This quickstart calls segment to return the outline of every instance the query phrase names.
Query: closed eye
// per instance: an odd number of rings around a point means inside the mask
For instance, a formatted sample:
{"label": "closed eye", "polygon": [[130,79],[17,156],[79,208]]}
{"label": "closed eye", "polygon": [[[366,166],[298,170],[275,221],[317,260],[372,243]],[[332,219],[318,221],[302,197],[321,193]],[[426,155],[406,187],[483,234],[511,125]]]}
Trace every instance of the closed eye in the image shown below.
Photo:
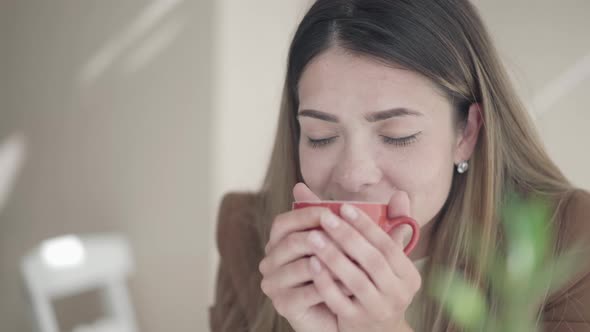
{"label": "closed eye", "polygon": [[315,139],[308,137],[308,144],[313,148],[318,148],[323,147],[333,142],[338,136],[334,136],[332,137],[320,139]]}
{"label": "closed eye", "polygon": [[398,146],[407,146],[413,143],[417,140],[418,136],[423,132],[419,132],[417,133],[409,136],[401,137],[390,137],[382,135],[381,136],[382,139],[385,144],[388,144]]}
{"label": "closed eye", "polygon": [[[419,132],[410,136],[400,137],[391,137],[382,135],[380,136],[382,140],[385,144],[399,146],[404,147],[402,146],[407,146],[415,142],[419,135],[423,132]],[[310,137],[307,137],[308,144],[312,148],[320,148],[325,147],[333,142],[339,136],[335,136],[326,138],[318,139],[314,139]]]}

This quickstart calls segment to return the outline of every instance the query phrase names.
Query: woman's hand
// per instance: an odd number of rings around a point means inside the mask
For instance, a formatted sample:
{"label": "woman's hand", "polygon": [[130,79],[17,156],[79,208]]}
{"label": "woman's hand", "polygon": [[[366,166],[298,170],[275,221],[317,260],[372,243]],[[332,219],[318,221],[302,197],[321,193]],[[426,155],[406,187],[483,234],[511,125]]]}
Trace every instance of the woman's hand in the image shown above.
{"label": "woman's hand", "polygon": [[[420,284],[420,276],[412,262],[403,254],[403,248],[362,212],[357,210],[357,218],[347,218],[346,222],[324,208],[307,208],[287,212],[276,217],[271,230],[270,239],[266,249],[267,255],[260,263],[260,270],[263,276],[261,287],[264,293],[271,299],[276,310],[287,319],[297,332],[316,331],[329,332],[410,330],[403,320],[404,313]],[[404,193],[394,195],[390,201],[390,217],[409,214],[409,200]],[[305,185],[299,183],[294,189],[295,200],[320,200]],[[325,246],[318,248],[312,240],[317,236],[324,239]],[[328,225],[331,216],[336,218],[340,225],[334,228]],[[402,233],[398,232],[391,237],[399,239]],[[319,264],[321,272],[313,273]],[[325,231],[316,230],[320,225]],[[351,292],[351,287],[355,287],[356,292]],[[392,211],[393,206],[399,207]]]}
{"label": "woman's hand", "polygon": [[[328,308],[313,281],[312,271],[310,267],[310,255],[314,254],[314,250],[308,239],[311,230],[320,226],[320,216],[329,209],[316,207],[290,211],[277,216],[274,221],[271,230],[270,239],[266,249],[267,256],[260,262],[259,269],[263,276],[261,287],[263,291],[272,301],[274,306],[278,313],[287,319],[296,332],[338,332],[336,316]],[[297,184],[293,191],[296,200],[320,200],[304,184]],[[342,289],[340,293],[350,295],[349,291]],[[341,287],[337,282],[333,282],[333,287]],[[328,278],[333,278],[328,274]]]}
{"label": "woman's hand", "polygon": [[[384,232],[366,214],[350,205],[343,205],[340,213],[343,219],[328,211],[323,211],[320,220],[325,233],[317,231],[311,231],[308,238],[315,251],[309,261],[313,274],[313,282],[323,301],[337,317],[337,328],[339,332],[378,331],[399,331],[408,329],[404,320],[405,312],[421,284],[421,277],[415,266],[404,253],[401,241],[391,239],[399,237],[399,230],[390,236]],[[390,200],[390,217],[409,215],[409,198],[404,192],[397,192]],[[351,297],[346,295],[334,280],[340,280],[352,293]]]}

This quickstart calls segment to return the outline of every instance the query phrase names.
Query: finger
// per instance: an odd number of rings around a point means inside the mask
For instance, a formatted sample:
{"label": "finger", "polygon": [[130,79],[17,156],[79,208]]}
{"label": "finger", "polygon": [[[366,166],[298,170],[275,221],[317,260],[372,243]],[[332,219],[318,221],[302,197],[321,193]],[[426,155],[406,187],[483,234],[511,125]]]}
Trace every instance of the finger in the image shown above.
{"label": "finger", "polygon": [[388,243],[392,250],[396,249],[390,238],[381,230],[379,226],[365,214],[353,209],[349,209],[353,206],[345,205],[341,208],[341,214],[349,216],[357,226],[367,234],[367,237],[353,226],[336,215],[328,211],[321,216],[321,222],[324,230],[334,242],[346,255],[354,260],[365,272],[375,285],[378,290],[387,295],[395,282],[399,282],[399,278],[394,274],[392,268],[384,255],[380,252],[378,248],[370,242],[368,238],[372,237],[374,242],[384,241]]}
{"label": "finger", "polygon": [[339,280],[335,279],[335,278],[331,272],[330,273],[331,277],[332,275],[332,280],[334,280],[337,286],[344,295],[350,298],[352,296],[353,296],[352,292]]}
{"label": "finger", "polygon": [[[264,286],[269,292],[279,288],[283,288],[292,287],[312,280],[306,261],[308,258],[303,256],[313,255],[313,249],[311,248],[307,239],[308,232],[300,232],[291,234],[276,246],[269,253],[259,264],[259,270],[266,280]],[[348,296],[352,294],[333,274],[332,278],[341,285],[344,293]]]}
{"label": "finger", "polygon": [[296,202],[303,201],[320,201],[320,198],[309,189],[305,183],[299,182],[294,186],[293,191],[293,196]]}
{"label": "finger", "polygon": [[273,305],[279,314],[285,317],[289,317],[299,313],[304,312],[310,307],[325,302],[313,283],[312,283],[295,288],[287,289],[278,296],[271,298]]}
{"label": "finger", "polygon": [[315,256],[340,280],[365,307],[371,307],[381,295],[373,283],[362,269],[354,263],[337,247],[333,241],[326,236],[320,231],[311,231],[309,237],[310,243],[314,246],[315,252]]}
{"label": "finger", "polygon": [[288,288],[294,288],[300,286],[305,283],[312,281],[312,275],[309,269],[309,258],[301,258],[269,273],[265,275],[260,285],[263,292],[270,297],[273,295],[281,292]]}
{"label": "finger", "polygon": [[259,267],[260,272],[264,275],[270,273],[278,268],[302,257],[311,255],[313,251],[307,240],[308,232],[296,232],[288,235],[273,247],[269,251],[266,257],[260,262]]}
{"label": "finger", "polygon": [[[349,204],[344,204],[341,208],[341,217],[346,221],[345,225],[350,225],[374,248],[380,253],[389,268],[398,279],[402,279],[409,275],[415,267],[411,261],[403,251],[403,246],[399,243],[392,240],[389,235],[382,231],[380,227],[363,211]],[[382,270],[374,266],[382,264],[380,259],[376,258],[374,253],[365,249],[366,258],[354,258],[363,263],[363,267],[374,281],[379,289],[385,292],[386,290],[391,288],[391,282],[389,274],[383,274]],[[350,248],[346,250],[349,255],[357,249],[347,244],[346,236],[346,228],[337,231],[343,233],[337,234],[335,228],[330,234],[334,231],[334,236],[342,238],[339,242],[343,243]]]}
{"label": "finger", "polygon": [[323,207],[308,207],[306,208],[289,211],[279,215],[274,219],[270,234],[269,241],[264,249],[266,253],[287,235],[294,232],[307,230],[319,227],[320,225],[319,218],[322,212],[328,209]]}
{"label": "finger", "polygon": [[343,293],[341,289],[329,275],[327,266],[320,261],[317,257],[313,256],[310,259],[310,268],[313,272],[314,276],[314,284],[318,292],[331,311],[337,315],[343,317],[354,317],[359,311],[358,305],[355,304],[352,299]]}
{"label": "finger", "polygon": [[314,283],[317,287],[318,291],[328,306],[334,313],[347,319],[355,320],[359,313],[378,319],[385,317],[391,316],[392,310],[397,313],[403,313],[409,305],[415,293],[413,289],[406,289],[405,283],[399,282],[393,284],[387,295],[373,292],[374,288],[371,282],[364,274],[359,278],[351,277],[349,280],[343,276],[339,276],[343,282],[352,292],[352,298],[345,295],[337,286],[327,272],[331,270],[334,274],[339,275],[333,268],[332,262],[339,259],[331,259],[327,261],[318,256],[312,256],[309,261],[310,267],[312,271]]}
{"label": "finger", "polygon": [[[320,201],[320,198],[311,191],[304,182],[299,182],[294,186],[293,191],[293,196],[296,201]],[[283,236],[287,233],[294,230],[290,228],[285,229],[284,230],[282,226],[279,230],[274,232],[278,234],[273,234],[272,229],[270,239],[265,248],[265,252],[268,253],[268,250]],[[306,224],[299,224],[296,226],[306,226]],[[275,225],[273,222],[273,230]]]}
{"label": "finger", "polygon": [[[393,193],[389,201],[388,206],[388,217],[392,219],[398,217],[407,216],[411,216],[411,207],[409,197],[405,191],[398,190]],[[411,227],[405,225],[401,225],[396,227],[389,232],[390,237],[402,246],[408,241],[412,231]]]}

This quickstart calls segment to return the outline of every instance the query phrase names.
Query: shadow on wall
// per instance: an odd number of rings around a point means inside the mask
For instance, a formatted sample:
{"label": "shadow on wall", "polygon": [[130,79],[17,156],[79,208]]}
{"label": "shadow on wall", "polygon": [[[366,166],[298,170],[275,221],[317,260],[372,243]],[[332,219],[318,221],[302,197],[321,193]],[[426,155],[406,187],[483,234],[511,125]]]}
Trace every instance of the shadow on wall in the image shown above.
{"label": "shadow on wall", "polygon": [[13,134],[3,141],[0,141],[0,211],[1,211],[15,183],[25,159],[26,151],[26,144],[25,137],[21,134]]}

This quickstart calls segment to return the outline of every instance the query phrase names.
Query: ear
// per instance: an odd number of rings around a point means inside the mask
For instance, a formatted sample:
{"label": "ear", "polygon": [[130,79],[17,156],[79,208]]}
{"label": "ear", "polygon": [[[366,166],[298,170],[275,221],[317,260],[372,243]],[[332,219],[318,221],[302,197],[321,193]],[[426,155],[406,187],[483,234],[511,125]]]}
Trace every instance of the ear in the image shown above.
{"label": "ear", "polygon": [[483,111],[479,103],[474,103],[470,105],[466,122],[459,132],[455,152],[454,160],[456,164],[470,159],[476,146],[479,134],[483,121],[482,113]]}

